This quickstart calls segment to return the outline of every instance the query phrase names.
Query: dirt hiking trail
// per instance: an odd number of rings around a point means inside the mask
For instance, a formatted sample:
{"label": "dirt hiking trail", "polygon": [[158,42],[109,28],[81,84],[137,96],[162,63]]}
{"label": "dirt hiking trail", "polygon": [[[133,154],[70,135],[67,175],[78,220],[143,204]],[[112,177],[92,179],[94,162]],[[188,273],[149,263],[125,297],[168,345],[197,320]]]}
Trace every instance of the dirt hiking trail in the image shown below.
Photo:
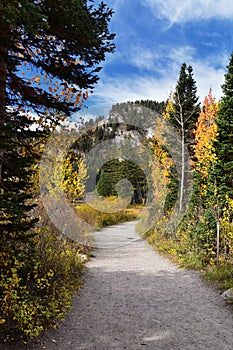
{"label": "dirt hiking trail", "polygon": [[199,273],[178,268],[166,259],[160,256],[143,240],[137,237],[134,233],[135,221],[107,228],[95,234],[96,248],[94,252],[95,258],[88,262],[84,285],[73,301],[73,307],[64,321],[60,323],[57,329],[50,331],[37,341],[15,350],[23,349],[36,350],[41,348],[51,350],[118,350],[125,349],[134,350],[145,349],[172,350],[176,349],[183,350],[233,350],[233,309],[222,300],[219,292],[207,286],[200,278]]}

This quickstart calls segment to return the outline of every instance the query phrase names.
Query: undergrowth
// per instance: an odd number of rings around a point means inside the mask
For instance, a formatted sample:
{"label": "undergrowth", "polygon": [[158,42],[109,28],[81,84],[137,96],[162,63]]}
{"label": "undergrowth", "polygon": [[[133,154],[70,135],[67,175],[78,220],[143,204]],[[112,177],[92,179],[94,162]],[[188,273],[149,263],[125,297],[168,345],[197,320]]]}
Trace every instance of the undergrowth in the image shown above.
{"label": "undergrowth", "polygon": [[227,263],[225,263],[220,265],[215,266],[211,266],[207,267],[203,275],[203,278],[207,281],[214,284],[215,285],[222,290],[225,290],[233,287],[233,264]]}
{"label": "undergrowth", "polygon": [[[198,270],[202,272],[202,275],[205,280],[222,290],[228,289],[233,287],[233,265],[232,232],[232,225],[228,225],[227,228],[222,224],[222,234],[220,242],[220,254],[219,261],[216,260],[216,243],[212,234],[211,231],[203,233],[202,232],[197,235],[191,234],[197,229],[188,227],[185,231],[185,226],[182,226],[174,232],[166,232],[166,219],[164,216],[161,222],[157,222],[154,228],[147,233],[145,237],[155,250],[159,252],[162,255],[167,257],[177,264],[179,267],[189,269]],[[228,251],[226,254],[226,247],[228,247]]]}
{"label": "undergrowth", "polygon": [[0,254],[0,272],[1,276],[0,287],[0,297],[1,307],[0,316],[1,330],[0,334],[3,341],[12,340],[17,337],[23,339],[36,337],[44,330],[51,326],[55,326],[57,318],[63,318],[67,311],[70,307],[73,294],[80,288],[81,284],[80,278],[84,268],[83,259],[85,248],[77,245],[59,234],[50,227],[46,227],[35,230],[37,234],[31,241],[14,244],[4,244]]}

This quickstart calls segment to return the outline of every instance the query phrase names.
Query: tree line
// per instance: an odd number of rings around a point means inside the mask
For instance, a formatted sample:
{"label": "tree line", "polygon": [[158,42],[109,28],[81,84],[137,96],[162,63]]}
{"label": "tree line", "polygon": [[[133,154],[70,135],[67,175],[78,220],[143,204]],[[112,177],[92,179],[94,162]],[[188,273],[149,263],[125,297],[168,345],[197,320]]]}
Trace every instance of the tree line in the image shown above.
{"label": "tree line", "polygon": [[[168,148],[155,135],[152,144],[154,154],[160,162],[166,183],[166,200],[163,216],[168,218],[177,200],[179,201],[179,211],[183,210],[186,189],[190,180],[188,175],[191,171],[193,188],[188,208],[180,225],[174,232],[169,232],[158,222],[150,239],[155,245],[159,245],[158,240],[160,240],[162,250],[172,251],[184,265],[195,267],[218,264],[228,264],[232,261],[233,247],[233,153],[232,135],[233,131],[233,55],[231,55],[227,73],[225,75],[225,81],[222,87],[223,96],[219,102],[213,97],[211,88],[202,105],[198,101],[196,83],[193,77],[192,67],[185,64],[181,66],[179,78],[174,92],[170,95],[163,113],[163,118],[173,125],[180,136],[178,145],[181,167],[181,174],[179,178]],[[155,172],[154,179],[155,188],[158,181]]]}

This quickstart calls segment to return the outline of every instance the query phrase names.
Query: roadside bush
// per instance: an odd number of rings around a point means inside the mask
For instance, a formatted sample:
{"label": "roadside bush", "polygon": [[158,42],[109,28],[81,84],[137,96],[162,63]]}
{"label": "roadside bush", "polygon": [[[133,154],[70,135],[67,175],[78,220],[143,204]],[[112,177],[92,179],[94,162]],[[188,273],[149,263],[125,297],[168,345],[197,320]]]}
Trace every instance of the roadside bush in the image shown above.
{"label": "roadside bush", "polygon": [[207,210],[196,220],[191,209],[177,230],[173,232],[166,232],[166,223],[167,217],[165,216],[157,222],[152,230],[145,235],[145,237],[155,250],[170,258],[181,267],[194,269],[203,271],[203,277],[208,281],[215,284],[222,289],[232,288],[233,284],[233,224],[227,211],[220,220],[220,234],[219,251],[220,255],[218,261],[216,258],[217,253],[216,222],[211,210]]}
{"label": "roadside bush", "polygon": [[1,309],[0,313],[1,333],[1,337],[5,339],[10,339],[14,336],[21,336],[36,337],[45,329],[50,326],[54,326],[57,318],[62,318],[71,305],[71,298],[74,292],[81,286],[80,277],[83,270],[83,248],[58,235],[56,231],[46,227],[37,229],[37,234],[31,241],[13,246],[5,246],[0,253],[0,272],[1,276],[0,285],[0,295]]}

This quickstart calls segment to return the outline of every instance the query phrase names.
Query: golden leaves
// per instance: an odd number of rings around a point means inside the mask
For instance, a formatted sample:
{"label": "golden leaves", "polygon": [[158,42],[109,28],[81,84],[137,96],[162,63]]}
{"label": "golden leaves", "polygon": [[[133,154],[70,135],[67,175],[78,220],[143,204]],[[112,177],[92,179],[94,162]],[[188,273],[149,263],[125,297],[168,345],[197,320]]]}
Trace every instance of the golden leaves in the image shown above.
{"label": "golden leaves", "polygon": [[209,171],[210,168],[217,159],[215,152],[214,146],[214,142],[216,141],[218,133],[217,132],[217,125],[216,123],[218,107],[218,103],[215,103],[215,99],[212,96],[212,90],[210,89],[209,93],[206,97],[204,101],[204,105],[200,113],[197,124],[197,128],[195,132],[195,138],[196,142],[195,149],[195,157],[197,160],[195,164],[196,169],[200,172],[207,178]]}

